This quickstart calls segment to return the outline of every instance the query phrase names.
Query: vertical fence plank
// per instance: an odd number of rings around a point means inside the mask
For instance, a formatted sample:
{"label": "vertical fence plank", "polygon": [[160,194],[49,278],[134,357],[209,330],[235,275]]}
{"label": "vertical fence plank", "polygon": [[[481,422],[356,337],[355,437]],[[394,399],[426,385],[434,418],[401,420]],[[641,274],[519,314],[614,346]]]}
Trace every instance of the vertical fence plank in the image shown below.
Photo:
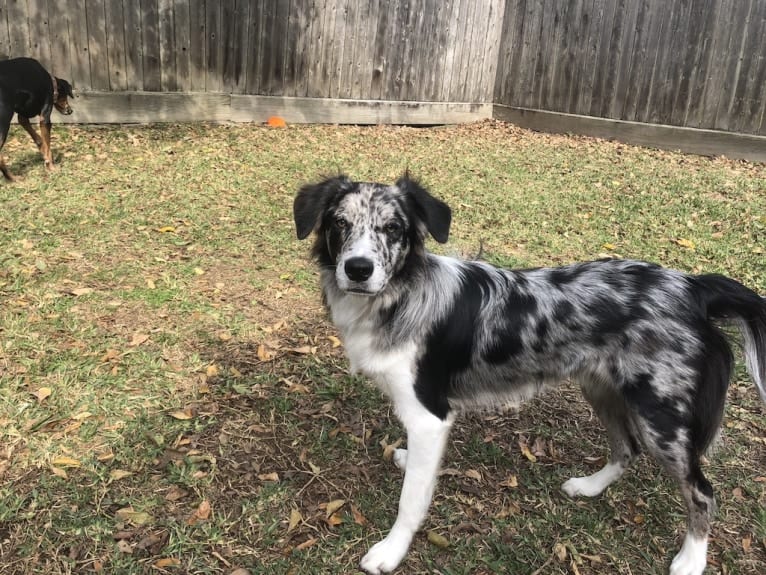
{"label": "vertical fence plank", "polygon": [[69,32],[69,23],[68,8],[55,0],[48,0],[48,7],[49,31],[50,36],[51,58],[50,72],[59,77],[64,78],[71,82],[72,76],[72,59],[70,51],[72,44]]}
{"label": "vertical fence plank", "polygon": [[188,0],[175,0],[172,4],[174,25],[173,30],[174,35],[173,39],[177,89],[183,92],[187,92],[191,90],[191,56],[190,45],[191,39],[190,6]]}
{"label": "vertical fence plank", "polygon": [[190,90],[196,92],[201,92],[205,90],[206,74],[206,35],[205,0],[189,0],[189,29],[190,33],[189,40],[190,74]]}
{"label": "vertical fence plank", "polygon": [[159,10],[159,36],[160,58],[160,69],[161,87],[162,91],[178,91],[178,85],[175,52],[176,53],[174,26],[174,13],[172,0],[159,0],[158,8]]}
{"label": "vertical fence plank", "polygon": [[111,91],[123,91],[127,88],[125,47],[126,47],[125,25],[123,11],[122,0],[105,0],[105,13],[109,86]]}
{"label": "vertical fence plank", "polygon": [[86,0],[87,35],[90,60],[91,86],[94,90],[109,91],[109,77],[106,30],[105,5],[104,0]]}
{"label": "vertical fence plank", "polygon": [[738,103],[733,124],[734,131],[756,134],[758,133],[763,108],[766,104],[766,47],[766,6],[766,2],[758,2],[754,7],[751,16],[751,31],[748,35],[748,44],[743,51],[751,56],[748,63],[743,65],[746,77],[746,86]]}
{"label": "vertical fence plank", "polygon": [[125,79],[126,89],[132,91],[139,91],[144,89],[143,72],[142,15],[140,2],[125,1],[122,5],[124,24],[125,46]]}
{"label": "vertical fence plank", "polygon": [[594,25],[594,0],[582,0],[577,22],[575,27],[574,38],[575,46],[573,52],[574,62],[572,62],[571,80],[564,108],[568,113],[579,113],[578,108],[579,96],[587,77],[590,73],[591,62],[588,58]]}
{"label": "vertical fence plank", "polygon": [[248,58],[246,66],[246,93],[251,94],[260,94],[262,62],[263,18],[263,14],[264,0],[251,0],[250,15],[248,38]]}
{"label": "vertical fence plank", "polygon": [[7,59],[11,57],[11,41],[10,36],[8,14],[6,4],[6,0],[0,0],[0,59]]}
{"label": "vertical fence plank", "polygon": [[86,0],[72,0],[68,3],[69,17],[69,32],[71,44],[71,76],[70,80],[74,88],[79,91],[87,91],[92,89],[90,66],[90,53],[88,44],[87,25],[87,17],[83,17],[86,12]]}
{"label": "vertical fence plank", "polygon": [[705,35],[705,11],[709,2],[705,0],[701,0],[697,2],[692,2],[686,15],[684,25],[686,32],[684,45],[680,48],[683,52],[683,59],[679,59],[676,84],[675,94],[671,106],[670,122],[676,124],[683,124],[686,120],[689,102],[694,82],[698,79],[696,75],[698,62]]}
{"label": "vertical fence plank", "polygon": [[30,53],[30,39],[29,18],[27,0],[6,0],[6,11],[8,16],[9,28],[9,52],[12,57],[28,56]]}
{"label": "vertical fence plank", "polygon": [[690,90],[682,125],[692,127],[700,127],[700,122],[703,96],[709,73],[711,60],[714,50],[714,41],[713,37],[716,19],[718,0],[704,0],[695,5],[695,10],[699,12],[697,17],[701,19],[701,32],[697,39],[695,49],[696,54],[691,66]]}
{"label": "vertical fence plank", "polygon": [[[721,97],[717,114],[716,129],[731,130],[736,124],[736,119],[740,112],[740,108],[737,103],[743,96],[747,81],[747,72],[750,68],[753,54],[752,50],[747,50],[749,37],[753,32],[751,24],[754,0],[741,0],[737,4],[737,9],[730,21],[731,30],[728,48],[728,60],[724,84],[727,88],[726,97]],[[759,52],[763,52],[765,47],[761,44]]]}
{"label": "vertical fence plank", "polygon": [[143,89],[147,91],[158,91],[162,90],[161,65],[160,28],[159,5],[157,0],[141,0],[141,6],[143,19],[142,32]]}
{"label": "vertical fence plank", "polygon": [[221,26],[221,43],[223,47],[222,74],[223,90],[228,93],[244,93],[246,89],[246,49],[248,40],[250,3],[245,0],[230,0],[222,3]]}
{"label": "vertical fence plank", "polygon": [[41,62],[44,67],[50,68],[51,64],[51,60],[48,11],[47,0],[27,0],[28,4],[29,46],[29,53],[25,54],[34,58]]}
{"label": "vertical fence plank", "polygon": [[206,40],[205,46],[206,64],[206,91],[211,92],[218,92],[222,91],[222,55],[221,40],[220,3],[208,0],[205,4],[206,18],[205,22]]}

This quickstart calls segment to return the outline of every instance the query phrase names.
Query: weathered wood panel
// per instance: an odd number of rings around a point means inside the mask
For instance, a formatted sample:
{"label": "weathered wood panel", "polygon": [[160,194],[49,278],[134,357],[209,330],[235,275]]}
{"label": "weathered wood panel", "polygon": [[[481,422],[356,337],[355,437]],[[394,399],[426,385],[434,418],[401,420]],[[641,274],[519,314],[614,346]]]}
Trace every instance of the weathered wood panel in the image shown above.
{"label": "weathered wood panel", "polygon": [[495,103],[515,107],[623,120],[759,134],[765,134],[764,111],[766,99],[766,0],[544,0],[506,0],[494,96]]}
{"label": "weathered wood panel", "polygon": [[228,93],[388,100],[488,102],[493,92],[500,35],[506,0],[78,0],[65,3],[48,0],[0,0],[0,57],[31,55],[70,74],[77,91],[223,92]]}

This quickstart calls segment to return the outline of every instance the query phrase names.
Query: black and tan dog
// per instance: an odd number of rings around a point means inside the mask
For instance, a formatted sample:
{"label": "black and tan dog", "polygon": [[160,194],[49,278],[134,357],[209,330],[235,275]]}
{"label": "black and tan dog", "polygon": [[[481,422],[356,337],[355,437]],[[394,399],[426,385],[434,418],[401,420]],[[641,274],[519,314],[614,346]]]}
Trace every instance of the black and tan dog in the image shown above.
{"label": "black and tan dog", "polygon": [[[31,58],[16,58],[0,61],[0,151],[5,143],[14,112],[18,114],[18,122],[30,135],[40,150],[48,169],[54,168],[50,144],[51,122],[50,117],[53,107],[66,116],[71,114],[72,110],[68,102],[68,97],[73,97],[72,88],[69,82],[51,75],[38,61]],[[13,177],[8,170],[0,153],[0,168],[5,178],[12,181]],[[30,119],[40,115],[40,134],[31,126]]]}

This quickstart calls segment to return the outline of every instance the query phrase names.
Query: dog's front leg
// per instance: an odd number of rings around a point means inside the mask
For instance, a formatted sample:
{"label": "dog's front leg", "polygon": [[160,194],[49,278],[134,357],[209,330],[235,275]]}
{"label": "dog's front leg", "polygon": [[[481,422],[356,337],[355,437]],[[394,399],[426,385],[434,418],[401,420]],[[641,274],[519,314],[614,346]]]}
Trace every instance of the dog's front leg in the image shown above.
{"label": "dog's front leg", "polygon": [[424,520],[433,495],[440,463],[451,425],[451,419],[442,420],[432,414],[419,403],[414,394],[403,403],[397,402],[398,414],[407,432],[407,449],[404,479],[397,518],[387,537],[372,547],[361,561],[361,568],[373,575],[394,571],[406,554],[414,535]]}

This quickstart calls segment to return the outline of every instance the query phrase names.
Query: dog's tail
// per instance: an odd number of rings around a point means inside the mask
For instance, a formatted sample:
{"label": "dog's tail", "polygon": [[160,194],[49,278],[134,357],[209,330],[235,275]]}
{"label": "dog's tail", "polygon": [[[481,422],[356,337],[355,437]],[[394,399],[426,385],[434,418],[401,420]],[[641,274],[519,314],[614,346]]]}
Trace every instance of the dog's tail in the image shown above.
{"label": "dog's tail", "polygon": [[734,321],[739,328],[744,338],[744,352],[748,371],[753,379],[764,402],[766,402],[766,299],[733,279],[717,274],[695,276],[694,280],[698,286],[697,295],[709,318]]}

